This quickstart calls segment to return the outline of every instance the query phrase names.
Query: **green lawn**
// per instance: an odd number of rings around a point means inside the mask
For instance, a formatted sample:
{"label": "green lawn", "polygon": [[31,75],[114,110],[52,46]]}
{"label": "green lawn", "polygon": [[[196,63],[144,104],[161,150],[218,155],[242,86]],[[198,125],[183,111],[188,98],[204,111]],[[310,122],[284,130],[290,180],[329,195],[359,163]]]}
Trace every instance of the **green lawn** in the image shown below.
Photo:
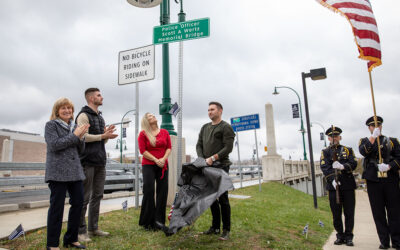
{"label": "green lawn", "polygon": [[[251,198],[242,200],[238,199],[230,199],[232,212],[231,240],[227,241],[219,241],[217,236],[210,236],[199,234],[211,225],[211,214],[209,210],[198,219],[193,226],[185,228],[172,237],[165,237],[162,232],[149,232],[138,226],[139,210],[132,208],[127,212],[119,211],[101,214],[99,224],[101,229],[111,232],[111,236],[104,238],[96,238],[86,246],[90,249],[189,249],[193,248],[202,249],[321,249],[333,230],[330,210],[327,197],[318,198],[319,209],[313,209],[313,197],[279,183],[263,183],[262,192],[258,192],[258,185],[232,191],[233,194],[250,195]],[[0,247],[12,249],[45,249],[46,237],[46,229],[42,228],[27,234],[25,242],[23,237],[11,242],[6,240],[0,241]],[[302,233],[304,226],[309,222],[309,229],[307,238]],[[325,228],[318,225],[319,219],[324,222]],[[65,223],[62,230],[65,232]]]}

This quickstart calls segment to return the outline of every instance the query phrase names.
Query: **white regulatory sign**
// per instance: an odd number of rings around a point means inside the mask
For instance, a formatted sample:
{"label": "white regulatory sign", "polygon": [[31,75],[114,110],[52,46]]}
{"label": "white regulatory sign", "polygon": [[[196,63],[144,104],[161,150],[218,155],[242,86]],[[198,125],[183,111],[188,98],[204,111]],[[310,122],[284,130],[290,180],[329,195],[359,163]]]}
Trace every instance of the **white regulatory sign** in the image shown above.
{"label": "white regulatory sign", "polygon": [[148,46],[142,47],[130,50],[123,51],[119,52],[119,67],[118,84],[121,85],[140,82],[142,81],[151,80],[155,78],[155,49],[153,44]]}

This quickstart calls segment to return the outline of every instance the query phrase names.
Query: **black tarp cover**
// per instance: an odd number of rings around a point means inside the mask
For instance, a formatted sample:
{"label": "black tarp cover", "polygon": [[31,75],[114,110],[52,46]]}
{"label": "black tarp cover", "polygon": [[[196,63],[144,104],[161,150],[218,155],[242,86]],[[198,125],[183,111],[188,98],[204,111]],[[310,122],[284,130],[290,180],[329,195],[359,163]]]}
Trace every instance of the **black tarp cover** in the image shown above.
{"label": "black tarp cover", "polygon": [[176,195],[174,203],[174,207],[169,226],[168,234],[173,234],[185,226],[193,224],[196,219],[207,209],[211,206],[214,201],[222,194],[227,191],[235,189],[234,188],[232,181],[228,174],[223,170],[216,161],[213,166],[207,166],[204,158],[197,158],[195,162],[184,164],[182,166],[182,173],[180,178],[178,181],[179,191]]}

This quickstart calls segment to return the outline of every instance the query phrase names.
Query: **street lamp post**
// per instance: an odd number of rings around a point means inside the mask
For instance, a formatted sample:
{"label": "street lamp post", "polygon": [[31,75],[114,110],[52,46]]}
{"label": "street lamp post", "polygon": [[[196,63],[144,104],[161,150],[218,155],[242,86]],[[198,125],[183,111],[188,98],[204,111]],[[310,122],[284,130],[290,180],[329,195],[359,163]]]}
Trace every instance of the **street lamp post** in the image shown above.
{"label": "street lamp post", "polygon": [[305,130],[303,124],[302,108],[301,101],[299,94],[292,88],[285,86],[277,86],[279,87],[275,87],[274,92],[273,94],[276,95],[280,94],[277,91],[278,88],[286,88],[292,90],[297,96],[299,100],[300,112],[301,126],[300,130],[302,134],[303,146],[304,161],[305,160],[307,160],[307,156],[305,142],[305,135],[304,135],[306,131]]}
{"label": "street lamp post", "polygon": [[120,140],[119,138],[120,146],[120,163],[122,163],[122,151],[123,141],[122,143],[123,139],[122,141],[123,132],[122,134],[123,125],[124,121],[123,121],[126,115],[131,112],[135,112],[136,110],[134,109],[132,110],[130,110],[125,113],[122,118],[121,121],[120,130],[121,128],[120,133]]}
{"label": "street lamp post", "polygon": [[317,124],[318,125],[322,128],[323,132],[324,140],[324,147],[327,147],[326,140],[325,131],[326,131],[323,126],[323,125],[317,122],[311,122],[311,128],[313,124]]}
{"label": "street lamp post", "polygon": [[[163,79],[163,93],[162,102],[159,106],[159,111],[162,116],[162,120],[161,127],[165,129],[172,135],[178,135],[174,130],[174,126],[173,126],[171,114],[168,113],[171,108],[170,87],[170,82],[169,59],[169,44],[165,42],[162,46],[162,57]],[[166,25],[170,23],[170,0],[163,0],[160,6],[160,25]]]}
{"label": "street lamp post", "polygon": [[314,208],[318,208],[316,192],[315,171],[314,165],[313,152],[312,146],[311,131],[309,114],[308,103],[306,85],[305,79],[307,78],[311,78],[313,80],[321,80],[326,78],[326,69],[324,68],[320,68],[318,69],[314,69],[310,70],[310,73],[306,73],[302,72],[302,81],[304,98],[306,117],[307,128],[308,134],[308,139],[310,158],[310,163],[312,178],[313,197],[314,201]]}
{"label": "street lamp post", "polygon": [[[122,163],[122,160],[123,150],[127,150],[126,141],[126,140],[117,139],[116,149],[120,149],[120,163]],[[124,149],[122,146],[125,145]],[[119,144],[120,146],[118,146]]]}

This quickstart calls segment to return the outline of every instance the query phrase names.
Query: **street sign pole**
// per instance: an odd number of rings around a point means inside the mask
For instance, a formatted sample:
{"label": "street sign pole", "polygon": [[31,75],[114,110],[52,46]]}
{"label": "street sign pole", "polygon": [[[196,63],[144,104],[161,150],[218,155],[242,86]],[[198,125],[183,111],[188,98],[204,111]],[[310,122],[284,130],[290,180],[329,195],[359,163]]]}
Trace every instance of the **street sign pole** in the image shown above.
{"label": "street sign pole", "polygon": [[[179,67],[179,71],[178,75],[179,75],[178,97],[178,106],[180,107],[180,111],[178,114],[178,152],[177,157],[178,155],[177,164],[178,162],[177,169],[177,178],[178,180],[180,176],[182,171],[182,127],[183,105],[183,43],[181,40],[179,43],[179,59],[178,57],[179,63],[178,61]],[[180,0],[180,5],[181,7],[179,15],[178,13],[179,22],[184,22],[186,14],[183,11],[183,0]]]}
{"label": "street sign pole", "polygon": [[254,129],[255,141],[256,146],[257,162],[258,175],[259,183],[259,190],[261,193],[261,181],[260,166],[261,165],[260,162],[259,158],[258,149],[257,138],[256,129]]}
{"label": "street sign pole", "polygon": [[136,87],[135,96],[136,94],[135,103],[135,139],[136,137],[135,144],[135,192],[135,206],[137,210],[139,207],[139,148],[138,144],[139,124],[139,83],[136,83]]}
{"label": "street sign pole", "polygon": [[[231,125],[234,132],[236,132],[237,137],[238,157],[239,164],[240,168],[240,187],[242,187],[242,168],[240,159],[239,144],[239,131],[253,130],[254,129],[255,130],[260,128],[259,115],[257,114],[252,114],[254,115],[250,115],[244,116],[231,118]],[[258,147],[257,142],[257,138],[255,133],[256,147]],[[258,148],[257,149],[257,158],[259,162],[258,153]],[[260,187],[260,192],[261,190],[261,183],[259,183]],[[259,177],[260,179],[260,175],[259,173]]]}
{"label": "street sign pole", "polygon": [[[174,127],[172,122],[172,118],[168,111],[169,111],[171,107],[170,88],[169,53],[169,46],[167,42],[162,45],[162,56],[163,78],[163,93],[162,102],[159,106],[159,111],[162,118],[161,128],[165,129],[172,135],[176,135],[178,134],[174,131]],[[163,25],[169,24],[170,20],[170,0],[163,0],[160,6],[160,13],[161,11],[160,20],[160,24]]]}
{"label": "street sign pole", "polygon": [[239,132],[236,132],[237,143],[238,157],[239,170],[240,176],[240,186],[242,189],[242,169],[240,157],[239,141]]}

